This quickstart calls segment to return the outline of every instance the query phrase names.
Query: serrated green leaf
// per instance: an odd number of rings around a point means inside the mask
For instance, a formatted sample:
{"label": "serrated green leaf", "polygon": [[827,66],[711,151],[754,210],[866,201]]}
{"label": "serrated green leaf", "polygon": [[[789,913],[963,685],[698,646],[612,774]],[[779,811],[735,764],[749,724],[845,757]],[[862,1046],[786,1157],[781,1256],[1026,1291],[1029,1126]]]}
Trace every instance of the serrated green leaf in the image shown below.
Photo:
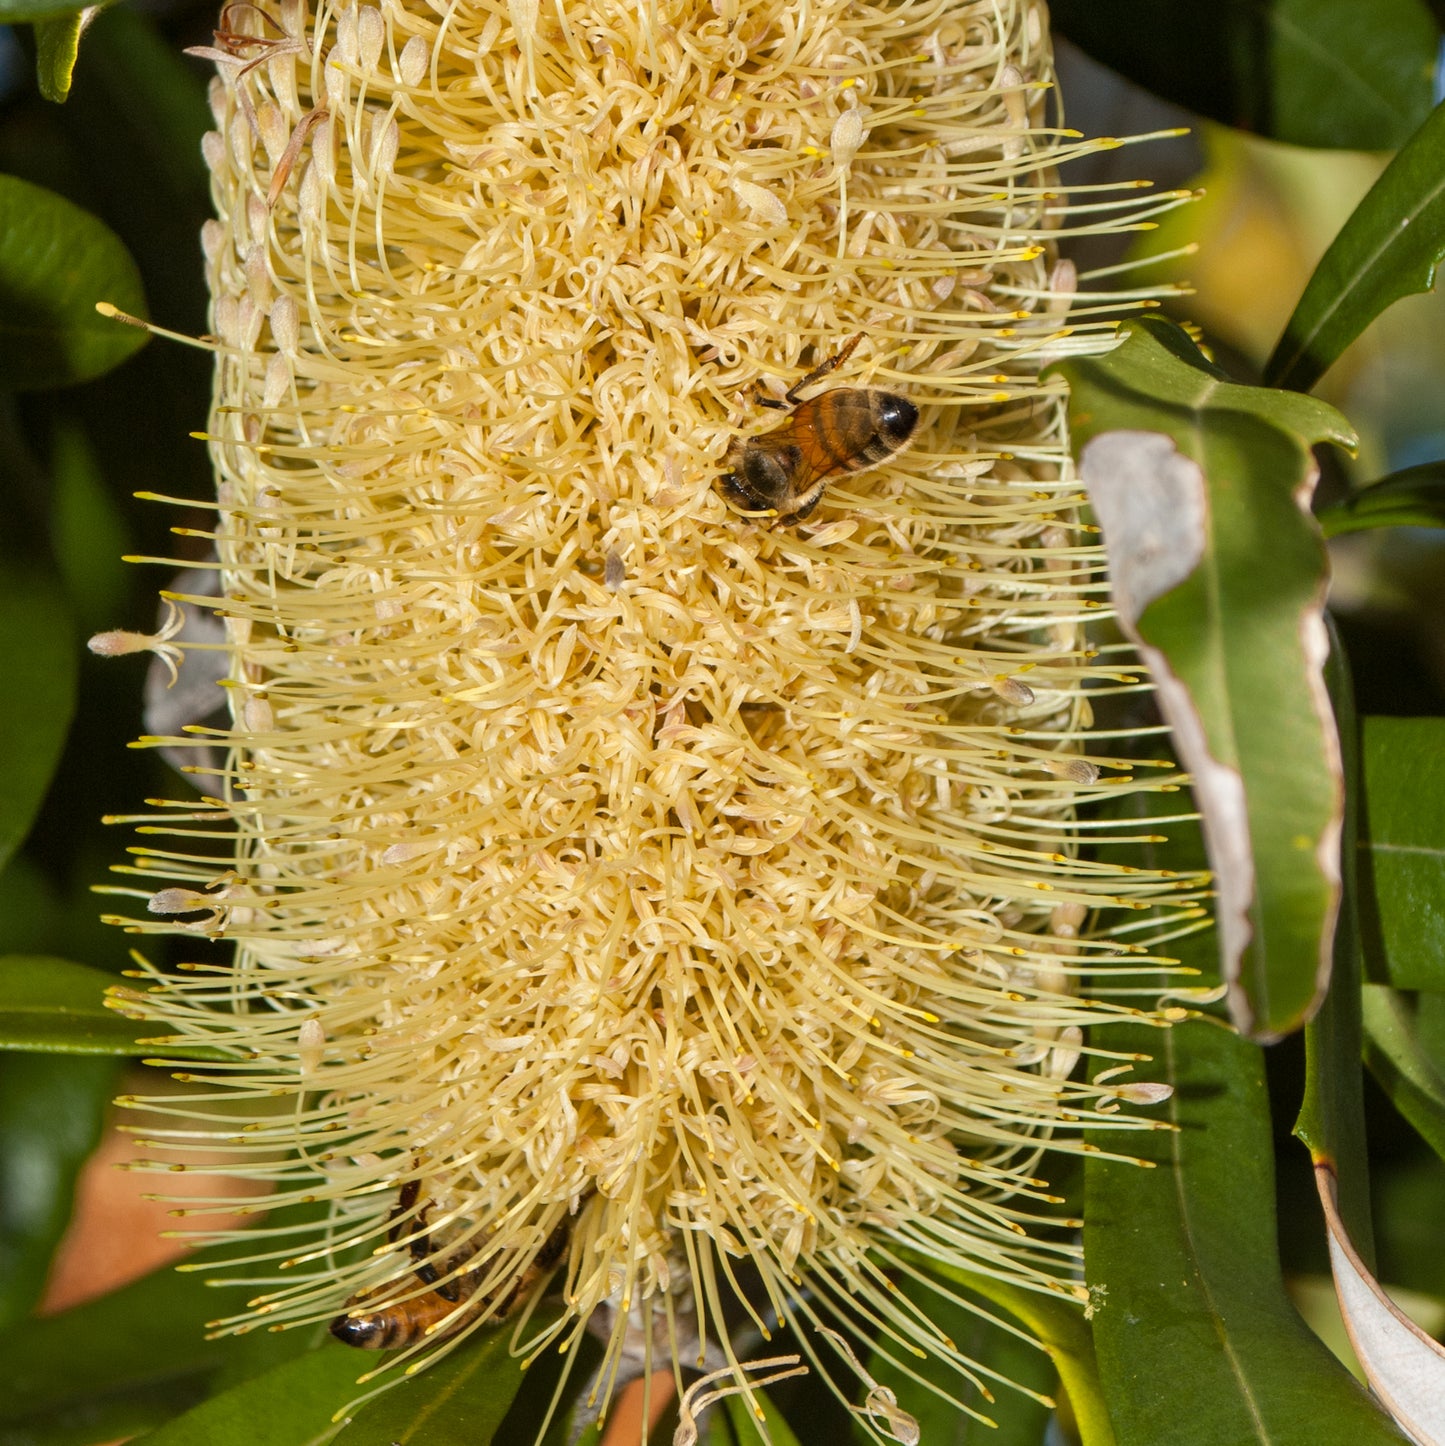
{"label": "serrated green leaf", "polygon": [[1445,462],[1433,462],[1401,470],[1356,491],[1340,501],[1318,511],[1316,516],[1327,538],[1368,529],[1399,526],[1414,527],[1445,527]]}
{"label": "serrated green leaf", "polygon": [[64,600],[52,577],[33,570],[0,567],[0,674],[6,681],[0,692],[0,868],[4,867],[30,829],[58,764],[74,708],[77,644]]}
{"label": "serrated green leaf", "polygon": [[1435,108],[1396,156],[1344,224],[1317,265],[1264,371],[1265,380],[1271,385],[1308,390],[1376,316],[1401,297],[1432,289],[1437,264],[1445,252],[1445,107]]}
{"label": "serrated green leaf", "polygon": [[1445,1069],[1422,1042],[1417,1025],[1418,1000],[1383,985],[1366,984],[1362,994],[1366,1063],[1397,1109],[1441,1157],[1445,1160]]}
{"label": "serrated green leaf", "polygon": [[191,1410],[137,1439],[135,1446],[273,1446],[324,1446],[335,1438],[340,1427],[331,1417],[360,1393],[355,1381],[367,1364],[356,1351],[337,1343],[302,1355],[208,1399]]}
{"label": "serrated green leaf", "polygon": [[63,959],[46,956],[9,955],[0,958],[0,1050],[40,1051],[90,1055],[222,1058],[215,1050],[202,1045],[157,1045],[157,1025],[129,1020],[104,1005],[105,992],[117,984],[116,978],[104,971]]}
{"label": "serrated green leaf", "polygon": [[1439,31],[1422,0],[1233,0],[1230,4],[1184,5],[1151,0],[1053,0],[1050,9],[1056,29],[1097,59],[1168,100],[1222,122],[1297,145],[1380,150],[1400,146],[1428,112]]}
{"label": "serrated green leaf", "polygon": [[1337,747],[1321,674],[1327,647],[1322,614],[1328,568],[1320,531],[1305,507],[1317,472],[1309,447],[1320,440],[1350,445],[1354,435],[1336,411],[1313,398],[1232,384],[1171,323],[1147,319],[1126,324],[1122,344],[1105,356],[1073,360],[1052,369],[1069,380],[1072,442],[1105,536],[1114,599],[1122,625],[1146,656],[1205,823],[1219,900],[1221,967],[1236,1024],[1264,1040],[1297,1028],[1317,1005],[1328,973],[1330,937],[1339,894],[1336,840],[1342,803]]}
{"label": "serrated green leaf", "polygon": [[1166,1113],[1178,1132],[1131,1137],[1129,1149],[1158,1168],[1143,1170],[1123,1162],[1091,1159],[1086,1166],[1085,1254],[1089,1284],[1097,1299],[1093,1327],[1101,1375],[1119,1446],[1209,1446],[1246,1441],[1277,1446],[1397,1446],[1402,1437],[1300,1319],[1285,1293],[1277,1257],[1272,1148],[1261,1050],[1213,1022],[1196,1022],[1165,1031],[1109,1030],[1108,1046],[1153,1054],[1150,1076],[1175,1086]]}
{"label": "serrated green leaf", "polygon": [[81,1167],[99,1142],[105,1113],[115,1087],[117,1064],[105,1059],[63,1060],[41,1054],[0,1054],[0,1326],[27,1316],[41,1297],[49,1272],[52,1255],[70,1219],[75,1182]]}
{"label": "serrated green leaf", "polygon": [[0,176],[0,386],[17,391],[45,389],[91,379],[113,369],[147,341],[146,332],[97,315],[95,303],[106,300],[129,314],[145,316],[145,301],[137,268],[120,239],[97,218],[53,192],[11,176]]}
{"label": "serrated green leaf", "polygon": [[1445,991],[1445,719],[1366,717],[1363,730],[1365,831],[1360,841],[1362,933],[1369,976],[1398,989]]}
{"label": "serrated green leaf", "polygon": [[34,25],[36,37],[38,87],[43,98],[55,103],[63,103],[69,95],[81,36],[86,24],[86,11],[75,11],[71,13],[35,20]]}

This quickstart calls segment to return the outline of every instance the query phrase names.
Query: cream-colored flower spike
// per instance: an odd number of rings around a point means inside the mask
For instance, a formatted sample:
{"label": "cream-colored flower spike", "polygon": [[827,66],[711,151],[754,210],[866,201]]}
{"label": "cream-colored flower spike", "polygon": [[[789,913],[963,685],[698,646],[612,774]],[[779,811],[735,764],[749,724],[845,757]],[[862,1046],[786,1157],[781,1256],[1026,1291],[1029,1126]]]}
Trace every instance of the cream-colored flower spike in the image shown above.
{"label": "cream-colored flower spike", "polygon": [[[255,1299],[223,1328],[371,1318],[417,1361],[516,1310],[548,1271],[567,1308],[548,1340],[610,1325],[607,1382],[637,1342],[680,1341],[678,1371],[738,1366],[723,1312],[776,1326],[859,1325],[897,1356],[959,1354],[888,1282],[902,1261],[932,1258],[1053,1291],[1074,1291],[1075,1247],[1026,1232],[1052,1199],[1036,1174],[1043,1146],[1077,1151],[1080,1124],[1126,1125],[1139,1086],[1075,1079],[1083,1027],[1136,1011],[1119,1002],[1140,962],[1110,932],[1178,883],[1080,857],[1075,809],[1112,787],[1109,758],[1086,761],[1086,616],[1101,607],[1100,557],[1069,472],[1058,388],[1036,377],[1049,357],[1107,342],[1103,323],[1067,322],[1074,274],[1050,246],[1065,222],[1052,168],[1096,146],[1048,123],[1050,62],[1043,7],[1000,0],[466,1],[306,8],[233,5],[217,34],[210,163],[217,214],[203,238],[215,308],[218,605],[227,622],[233,725],[215,807],[169,811],[172,847],[139,852],[145,931],[190,930],[234,944],[234,961],[153,976],[120,1006],[224,1054],[154,1138],[177,1159],[325,1207],[308,1235],[237,1234]],[[782,426],[810,447],[832,404],[788,415],[762,408],[861,333],[856,350],[806,396],[857,386],[898,393],[919,410],[911,445],[865,471],[836,470],[806,521],[743,514],[718,485],[729,447]],[[1128,197],[1090,205],[1087,231],[1139,222]],[[826,443],[840,460],[869,441],[848,431]]]}

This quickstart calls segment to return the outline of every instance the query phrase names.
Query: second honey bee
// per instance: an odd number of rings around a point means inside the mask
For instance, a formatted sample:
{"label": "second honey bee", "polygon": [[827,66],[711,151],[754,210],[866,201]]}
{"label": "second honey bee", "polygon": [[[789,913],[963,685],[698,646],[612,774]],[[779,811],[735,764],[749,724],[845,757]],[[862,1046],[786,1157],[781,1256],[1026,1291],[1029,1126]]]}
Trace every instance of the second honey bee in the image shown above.
{"label": "second honey bee", "polygon": [[[330,1333],[342,1343],[363,1349],[398,1349],[418,1343],[433,1333],[439,1340],[455,1334],[488,1312],[492,1324],[501,1324],[528,1298],[562,1258],[569,1245],[572,1221],[565,1216],[547,1237],[533,1258],[513,1276],[488,1289],[481,1289],[482,1279],[494,1270],[494,1262],[452,1275],[466,1262],[466,1254],[451,1257],[443,1267],[452,1278],[444,1280],[433,1259],[430,1240],[425,1231],[425,1207],[413,1215],[422,1232],[409,1244],[419,1281],[433,1289],[408,1299],[386,1301],[398,1288],[393,1284],[349,1298],[343,1313],[330,1323]],[[406,1227],[403,1217],[412,1214],[419,1198],[419,1183],[413,1179],[402,1186],[389,1237],[394,1243]]]}
{"label": "second honey bee", "polygon": [[900,450],[909,440],[919,419],[916,407],[904,397],[874,388],[834,388],[804,400],[798,395],[847,360],[864,336],[858,332],[833,356],[797,382],[782,401],[763,399],[762,405],[793,409],[784,423],[760,435],[734,441],[727,453],[721,483],[725,496],[743,511],[774,515],[781,524],[795,524],[806,519],[818,505],[829,477],[874,466]]}

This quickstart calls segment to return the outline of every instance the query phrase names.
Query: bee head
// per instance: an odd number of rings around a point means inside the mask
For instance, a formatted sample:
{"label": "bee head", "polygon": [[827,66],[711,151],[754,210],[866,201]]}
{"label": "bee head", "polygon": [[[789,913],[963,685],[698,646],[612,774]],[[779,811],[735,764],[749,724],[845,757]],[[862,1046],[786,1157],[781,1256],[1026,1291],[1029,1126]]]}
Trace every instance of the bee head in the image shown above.
{"label": "bee head", "polygon": [[363,1349],[381,1349],[385,1347],[388,1334],[388,1322],[384,1316],[375,1313],[342,1314],[331,1321],[329,1330],[333,1337],[347,1345]]}
{"label": "bee head", "polygon": [[918,409],[907,399],[892,393],[884,393],[878,403],[876,413],[876,421],[880,434],[895,449],[901,448],[910,438],[918,421]]}

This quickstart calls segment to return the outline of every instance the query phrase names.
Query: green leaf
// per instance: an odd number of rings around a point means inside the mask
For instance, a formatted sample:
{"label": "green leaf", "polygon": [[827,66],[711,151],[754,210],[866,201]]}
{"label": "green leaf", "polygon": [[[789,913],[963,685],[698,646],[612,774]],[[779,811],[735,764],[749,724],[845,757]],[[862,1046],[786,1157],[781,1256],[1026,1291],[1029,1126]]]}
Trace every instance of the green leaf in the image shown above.
{"label": "green leaf", "polygon": [[1231,0],[1223,4],[1188,5],[1158,0],[1053,0],[1050,7],[1055,28],[1098,60],[1168,100],[1225,123],[1297,145],[1380,150],[1401,146],[1428,112],[1439,31],[1421,0]]}
{"label": "green leaf", "polygon": [[[1040,1345],[1006,1328],[986,1310],[960,1304],[953,1296],[977,1303],[977,1296],[956,1282],[945,1282],[936,1289],[909,1276],[898,1281],[900,1296],[922,1310],[971,1362],[975,1362],[996,1400],[979,1401],[977,1390],[941,1353],[920,1361],[894,1347],[887,1355],[875,1349],[866,1367],[878,1385],[892,1391],[900,1406],[918,1423],[921,1440],[943,1446],[1039,1446],[1052,1410],[1045,1400],[1054,1390],[1058,1373]],[[963,1400],[996,1423],[991,1426],[960,1410],[954,1402]],[[874,1440],[857,1421],[853,1435],[860,1444]],[[932,1268],[924,1273],[942,1280],[942,1272]],[[1035,1393],[1029,1395],[1005,1381]]]}
{"label": "green leaf", "polygon": [[0,1049],[119,1056],[157,1056],[215,1059],[225,1057],[206,1045],[157,1043],[157,1025],[129,1020],[104,1005],[105,992],[117,985],[114,976],[86,965],[47,956],[12,955],[0,957]]}
{"label": "green leaf", "polygon": [[14,855],[0,873],[0,954],[43,952],[63,926],[63,907],[50,877],[23,851]]}
{"label": "green leaf", "polygon": [[0,674],[6,681],[0,692],[0,869],[4,866],[30,829],[58,764],[74,708],[77,644],[63,598],[52,578],[35,570],[0,569]]}
{"label": "green leaf", "polygon": [[491,1440],[525,1381],[520,1357],[512,1355],[513,1329],[505,1327],[482,1332],[421,1373],[401,1379],[393,1388],[362,1406],[336,1439],[336,1446],[482,1446]]}
{"label": "green leaf", "polygon": [[1360,841],[1361,920],[1367,966],[1371,977],[1399,989],[1445,991],[1445,719],[1366,717],[1363,732],[1365,832]]}
{"label": "green leaf", "polygon": [[70,1218],[75,1184],[80,1168],[99,1142],[106,1110],[116,1087],[117,1064],[107,1059],[63,1060],[48,1055],[0,1055],[0,1326],[27,1316],[42,1295],[52,1256]]}
{"label": "green leaf", "polygon": [[1075,1302],[1038,1293],[984,1275],[933,1265],[939,1275],[966,1286],[1016,1316],[1048,1354],[1070,1403],[1082,1446],[1115,1446],[1115,1439],[1101,1386],[1094,1344],[1082,1310]]}
{"label": "green leaf", "polygon": [[1397,1109],[1441,1157],[1445,1160],[1445,1061],[1423,1040],[1419,1017],[1420,1005],[1428,999],[1439,1009],[1441,995],[1411,997],[1383,985],[1366,984],[1363,989],[1362,1000],[1366,1063]]}
{"label": "green leaf", "polygon": [[1445,527],[1445,462],[1433,462],[1401,470],[1356,491],[1340,501],[1318,511],[1316,515],[1327,538],[1368,529],[1394,526]]}
{"label": "green leaf", "polygon": [[1317,472],[1309,446],[1324,439],[1349,446],[1354,436],[1337,412],[1312,398],[1231,384],[1171,323],[1147,319],[1126,323],[1123,343],[1106,356],[1074,360],[1051,369],[1069,379],[1072,441],[1105,536],[1115,606],[1160,688],[1160,701],[1202,812],[1219,899],[1221,967],[1236,1024],[1264,1040],[1297,1028],[1317,1005],[1328,973],[1330,939],[1339,893],[1336,839],[1343,799],[1334,728],[1324,691],[1326,557],[1320,531],[1305,506]]}
{"label": "green leaf", "polygon": [[19,391],[44,389],[91,379],[113,369],[146,342],[146,332],[97,315],[95,305],[104,300],[133,315],[145,316],[145,301],[136,265],[117,236],[98,219],[55,193],[12,176],[0,176],[0,386]]}
{"label": "green leaf", "polygon": [[81,36],[86,24],[86,11],[75,12],[36,20],[34,24],[37,49],[37,79],[42,98],[57,103],[63,103],[69,94]]}
{"label": "green leaf", "polygon": [[1374,318],[1401,297],[1433,288],[1436,267],[1445,249],[1445,107],[1433,110],[1348,218],[1317,265],[1264,371],[1265,380],[1271,385],[1308,390]]}
{"label": "green leaf", "polygon": [[783,1418],[776,1405],[769,1400],[765,1391],[757,1390],[753,1394],[765,1419],[767,1435],[763,1434],[752,1407],[743,1395],[733,1395],[720,1402],[711,1417],[712,1426],[708,1438],[709,1446],[801,1446],[800,1439]]}
{"label": "green leaf", "polygon": [[1337,1182],[1337,1204],[1345,1224],[1365,1261],[1373,1261],[1364,1113],[1362,1059],[1359,852],[1345,842],[1358,838],[1361,759],[1360,732],[1348,668],[1338,636],[1332,632],[1328,680],[1332,705],[1338,718],[1342,760],[1346,777],[1346,807],[1342,831],[1341,859],[1344,894],[1335,940],[1332,985],[1322,1008],[1306,1030],[1306,1086],[1294,1133],[1310,1151],[1314,1165],[1332,1170]]}
{"label": "green leaf", "polygon": [[1438,1244],[1445,1236],[1445,1158],[1423,1151],[1416,1158],[1400,1161],[1380,1172],[1373,1183],[1377,1205],[1376,1228],[1381,1278],[1393,1282],[1409,1282],[1411,1287],[1445,1301],[1445,1256]]}
{"label": "green leaf", "polygon": [[1086,1166],[1085,1250],[1088,1281],[1097,1301],[1093,1324],[1101,1376],[1120,1446],[1212,1446],[1239,1441],[1284,1446],[1397,1446],[1402,1438],[1301,1320],[1284,1291],[1277,1255],[1272,1146],[1261,1050],[1212,1021],[1199,1021],[1161,1032],[1132,1027],[1106,1035],[1110,1050],[1138,1049],[1155,1057],[1150,1076],[1175,1086],[1167,1115],[1178,1131],[1131,1137],[1130,1148],[1157,1168],[1094,1158]]}
{"label": "green leaf", "polygon": [[340,1427],[331,1417],[359,1394],[356,1380],[368,1363],[350,1348],[335,1343],[305,1354],[220,1393],[138,1439],[134,1446],[279,1446],[320,1446],[333,1440]]}
{"label": "green leaf", "polygon": [[[87,7],[77,7],[73,0],[0,0],[0,24],[9,25],[34,22],[77,14]],[[102,4],[109,4],[112,0],[102,0]]]}
{"label": "green leaf", "polygon": [[113,625],[114,619],[122,615],[130,584],[122,554],[135,550],[126,516],[107,489],[99,461],[82,427],[67,419],[54,428],[49,462],[53,495],[50,525],[51,545],[76,618],[89,632]]}
{"label": "green leaf", "polygon": [[205,1323],[218,1314],[222,1301],[199,1277],[163,1269],[115,1292],[53,1316],[21,1322],[0,1331],[0,1357],[5,1363],[5,1390],[0,1393],[0,1446],[23,1440],[49,1440],[34,1434],[43,1426],[111,1419],[107,1412],[134,1413],[134,1402],[160,1414],[146,1415],[140,1425],[150,1425],[192,1401],[200,1389],[197,1380],[216,1371],[236,1341],[205,1341]]}
{"label": "green leaf", "polygon": [[[242,1383],[330,1340],[323,1330],[259,1331],[206,1340],[208,1323],[235,1310],[240,1290],[209,1283],[227,1273],[225,1261],[239,1252],[234,1247],[198,1252],[190,1263],[208,1268],[196,1272],[161,1269],[121,1289],[54,1316],[22,1322],[0,1333],[0,1356],[5,1360],[5,1389],[0,1392],[0,1446],[83,1446],[131,1435],[181,1415],[216,1386]],[[321,1216],[328,1207],[316,1203],[272,1211],[266,1218],[267,1229],[275,1232]],[[359,1393],[354,1389],[339,1396],[337,1406]]]}

